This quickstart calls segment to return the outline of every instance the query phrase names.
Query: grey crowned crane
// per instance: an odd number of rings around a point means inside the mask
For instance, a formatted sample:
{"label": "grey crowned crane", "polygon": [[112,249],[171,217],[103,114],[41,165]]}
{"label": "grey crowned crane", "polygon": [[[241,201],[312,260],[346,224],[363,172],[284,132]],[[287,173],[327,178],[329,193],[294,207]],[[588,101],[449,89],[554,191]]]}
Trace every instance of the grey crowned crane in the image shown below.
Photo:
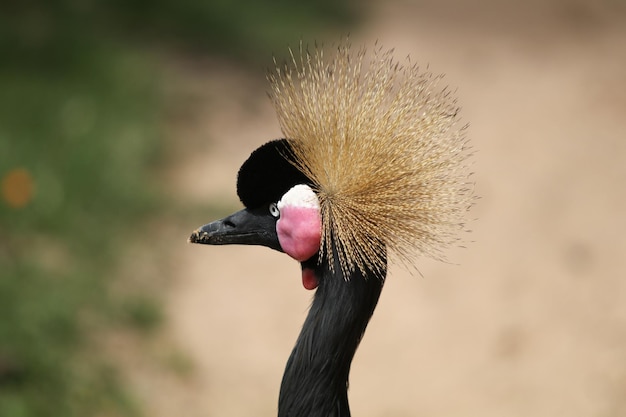
{"label": "grey crowned crane", "polygon": [[238,171],[237,192],[245,209],[203,226],[192,233],[189,242],[213,245],[235,244],[262,245],[285,253],[300,262],[303,287],[316,290],[313,302],[285,369],[280,391],[278,417],[350,417],[347,390],[351,362],[378,301],[387,273],[387,258],[413,268],[417,254],[442,259],[442,249],[459,242],[459,232],[464,230],[464,217],[474,198],[468,172],[470,151],[464,134],[466,126],[459,126],[459,108],[451,92],[439,83],[442,77],[420,69],[408,61],[403,66],[392,58],[392,52],[375,47],[370,59],[363,48],[354,53],[345,41],[329,56],[317,45],[311,53],[301,47],[287,64],[278,66],[268,77],[271,85],[269,96],[275,108],[285,138],[268,142],[254,151]]}

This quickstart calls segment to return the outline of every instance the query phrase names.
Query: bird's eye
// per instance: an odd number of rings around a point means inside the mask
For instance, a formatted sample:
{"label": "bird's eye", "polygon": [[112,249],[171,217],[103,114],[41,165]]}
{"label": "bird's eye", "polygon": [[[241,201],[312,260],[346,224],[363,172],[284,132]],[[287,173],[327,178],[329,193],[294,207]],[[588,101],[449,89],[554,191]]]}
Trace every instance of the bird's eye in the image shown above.
{"label": "bird's eye", "polygon": [[272,203],[269,207],[270,214],[274,217],[277,218],[280,216],[280,211],[278,208],[276,203]]}

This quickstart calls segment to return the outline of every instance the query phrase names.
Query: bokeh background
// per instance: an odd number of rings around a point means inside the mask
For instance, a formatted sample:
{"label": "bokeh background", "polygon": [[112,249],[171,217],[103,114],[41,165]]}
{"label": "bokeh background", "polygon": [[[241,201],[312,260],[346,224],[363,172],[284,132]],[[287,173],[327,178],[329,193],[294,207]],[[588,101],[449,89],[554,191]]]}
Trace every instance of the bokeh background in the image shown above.
{"label": "bokeh background", "polygon": [[378,42],[441,74],[456,91],[476,154],[474,168],[478,201],[471,214],[472,245],[449,253],[450,264],[422,259],[419,277],[393,267],[383,295],[352,368],[350,397],[354,416],[626,416],[626,3],[621,0],[440,1],[294,2],[282,1],[57,1],[8,3],[0,5],[0,411],[1,417],[68,416],[274,416],[283,367],[305,316],[312,295],[301,287],[297,262],[265,248],[190,246],[185,239],[194,228],[239,208],[234,186],[237,168],[255,147],[281,135],[266,93],[265,69],[299,42],[336,41],[349,32],[353,44]]}

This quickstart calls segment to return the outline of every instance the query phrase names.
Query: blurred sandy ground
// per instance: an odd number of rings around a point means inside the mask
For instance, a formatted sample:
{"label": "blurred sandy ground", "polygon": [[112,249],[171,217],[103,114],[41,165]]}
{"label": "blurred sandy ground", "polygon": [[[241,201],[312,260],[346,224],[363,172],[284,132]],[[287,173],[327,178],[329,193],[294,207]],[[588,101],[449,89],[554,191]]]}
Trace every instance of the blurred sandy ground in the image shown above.
{"label": "blurred sandy ground", "polygon": [[[464,120],[470,123],[470,136],[477,152],[475,168],[476,192],[482,197],[473,213],[473,244],[467,249],[450,252],[451,265],[425,259],[421,264],[422,277],[409,276],[397,267],[391,271],[380,304],[355,359],[351,376],[350,401],[354,416],[626,416],[626,121],[626,4],[617,1],[445,2],[386,1],[374,6],[371,20],[352,37],[354,43],[380,41],[384,46],[395,47],[399,58],[406,55],[438,72],[445,72],[448,83],[457,87]],[[208,247],[185,245],[186,236],[198,225],[183,221],[172,232],[176,280],[167,295],[168,335],[188,353],[197,370],[184,382],[140,373],[131,377],[152,416],[274,416],[283,368],[303,321],[312,295],[301,287],[298,263],[262,247]],[[171,151],[181,154],[180,164],[171,169],[165,179],[180,202],[218,201],[236,208],[235,181],[237,169],[252,150],[267,140],[282,136],[266,95],[262,70],[254,80],[216,62],[177,62],[168,69],[173,80],[168,89],[191,102],[186,120],[170,123],[177,140]]]}

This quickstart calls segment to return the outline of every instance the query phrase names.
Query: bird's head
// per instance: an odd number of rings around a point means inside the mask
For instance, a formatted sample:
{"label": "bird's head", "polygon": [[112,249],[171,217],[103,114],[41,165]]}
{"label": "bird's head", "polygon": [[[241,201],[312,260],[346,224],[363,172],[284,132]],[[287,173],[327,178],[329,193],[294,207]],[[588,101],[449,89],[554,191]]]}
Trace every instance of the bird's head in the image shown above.
{"label": "bird's head", "polygon": [[403,265],[414,266],[419,254],[443,259],[441,249],[462,242],[457,233],[465,228],[464,217],[473,200],[473,184],[468,178],[470,150],[465,135],[465,126],[459,126],[459,107],[450,89],[441,85],[442,77],[421,69],[409,60],[403,65],[393,59],[392,52],[375,46],[372,58],[367,58],[365,48],[352,53],[349,43],[340,46],[329,56],[320,47],[310,51],[301,45],[299,53],[291,52],[292,60],[269,74],[270,87],[269,96],[275,108],[284,139],[269,142],[254,151],[238,172],[237,191],[245,209],[221,220],[205,225],[192,234],[190,242],[209,244],[252,244],[263,245],[286,253],[309,267],[324,265],[346,281],[355,275],[375,275],[382,279],[386,273],[388,252]]}
{"label": "bird's head", "polygon": [[[245,208],[222,219],[211,222],[195,230],[189,238],[190,243],[216,245],[235,244],[262,245],[285,253],[302,263],[311,259],[319,252],[321,243],[321,218],[319,200],[312,188],[312,182],[293,165],[291,148],[287,139],[270,141],[254,151],[239,170],[237,182],[237,193]],[[309,289],[315,288],[315,281],[303,280],[305,287]]]}

